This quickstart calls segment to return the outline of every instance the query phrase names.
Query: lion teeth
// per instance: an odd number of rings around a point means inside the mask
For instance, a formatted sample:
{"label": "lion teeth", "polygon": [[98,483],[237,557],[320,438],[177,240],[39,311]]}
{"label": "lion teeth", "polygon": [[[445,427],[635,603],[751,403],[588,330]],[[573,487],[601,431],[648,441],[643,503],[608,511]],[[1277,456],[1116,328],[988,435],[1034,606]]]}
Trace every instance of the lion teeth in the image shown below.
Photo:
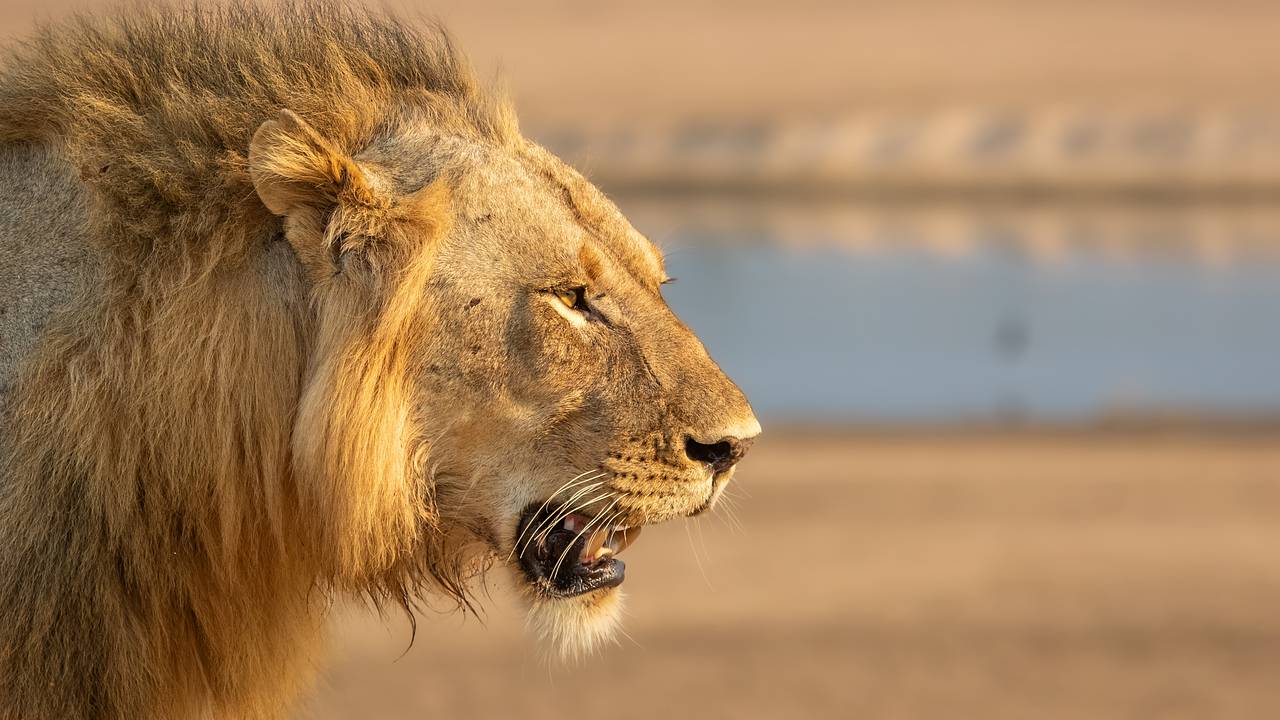
{"label": "lion teeth", "polygon": [[[640,527],[614,526],[596,529],[587,536],[579,555],[579,562],[584,565],[590,565],[620,553],[630,545],[640,533]],[[585,533],[594,522],[589,518],[575,513],[565,518],[560,524],[564,531],[581,535]]]}
{"label": "lion teeth", "polygon": [[611,549],[603,547],[608,537],[609,533],[603,530],[596,530],[590,537],[584,546],[580,556],[580,562],[584,564],[591,564],[612,553]]}
{"label": "lion teeth", "polygon": [[641,527],[635,527],[611,533],[608,544],[614,554],[620,553],[632,544],[641,532]]}

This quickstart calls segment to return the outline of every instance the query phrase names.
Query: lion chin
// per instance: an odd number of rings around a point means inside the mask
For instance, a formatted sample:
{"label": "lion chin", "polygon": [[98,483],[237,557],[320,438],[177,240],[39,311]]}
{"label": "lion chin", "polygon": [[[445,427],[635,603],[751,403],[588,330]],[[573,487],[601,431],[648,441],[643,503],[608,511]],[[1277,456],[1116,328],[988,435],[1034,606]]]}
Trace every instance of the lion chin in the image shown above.
{"label": "lion chin", "polygon": [[528,608],[528,630],[542,642],[546,660],[574,661],[592,654],[615,636],[622,611],[623,593],[620,586],[625,578],[625,564],[617,556],[634,543],[643,528],[609,524],[604,514],[590,517],[571,512],[571,507],[547,502],[531,504],[521,515],[515,529],[517,536],[511,551],[512,580],[521,593]]}
{"label": "lion chin", "polygon": [[621,588],[612,587],[569,598],[549,598],[531,590],[524,593],[528,607],[526,627],[539,641],[547,659],[563,662],[575,662],[590,656],[607,643],[616,642],[625,596]]}

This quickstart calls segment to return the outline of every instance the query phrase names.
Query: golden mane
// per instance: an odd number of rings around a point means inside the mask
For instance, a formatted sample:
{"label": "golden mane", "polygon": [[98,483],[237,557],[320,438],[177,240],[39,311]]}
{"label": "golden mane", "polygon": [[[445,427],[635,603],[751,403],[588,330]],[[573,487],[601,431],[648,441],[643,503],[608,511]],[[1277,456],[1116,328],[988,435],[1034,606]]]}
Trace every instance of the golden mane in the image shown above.
{"label": "golden mane", "polygon": [[210,8],[134,9],[113,19],[85,17],[47,28],[15,49],[0,74],[0,142],[56,142],[98,195],[103,218],[124,225],[109,234],[117,252],[133,237],[153,267],[167,260],[185,261],[193,270],[230,259],[243,252],[243,231],[226,238],[221,229],[271,224],[253,194],[246,161],[248,143],[259,124],[286,108],[306,118],[323,135],[344,149],[362,148],[391,125],[407,106],[428,114],[433,125],[442,130],[508,144],[519,138],[513,112],[504,100],[482,90],[446,32],[439,25],[411,26],[389,16],[323,0],[284,1],[267,8],[239,1]]}
{"label": "golden mane", "polygon": [[[91,243],[102,263],[103,292],[50,325],[19,381],[12,410],[12,447],[0,470],[0,547],[0,577],[31,579],[0,588],[0,717],[178,717],[212,695],[245,717],[275,717],[283,699],[305,683],[319,612],[334,588],[408,605],[425,584],[464,600],[470,548],[442,525],[427,459],[430,441],[415,431],[409,350],[432,257],[420,252],[377,288],[310,282],[280,236],[281,224],[254,192],[247,154],[256,128],[289,107],[348,153],[387,133],[408,109],[443,131],[493,143],[514,143],[519,135],[507,106],[481,91],[442,30],[418,31],[384,15],[368,15],[338,4],[302,2],[264,9],[249,4],[126,13],[121,20],[80,20],[45,30],[16,51],[0,75],[0,141],[53,147],[76,169],[90,197]],[[448,193],[435,183],[420,192],[413,208],[439,233],[447,232]],[[366,207],[360,220],[394,230],[399,221],[387,208]],[[157,669],[141,681],[123,667]],[[270,277],[249,259],[267,256]]]}

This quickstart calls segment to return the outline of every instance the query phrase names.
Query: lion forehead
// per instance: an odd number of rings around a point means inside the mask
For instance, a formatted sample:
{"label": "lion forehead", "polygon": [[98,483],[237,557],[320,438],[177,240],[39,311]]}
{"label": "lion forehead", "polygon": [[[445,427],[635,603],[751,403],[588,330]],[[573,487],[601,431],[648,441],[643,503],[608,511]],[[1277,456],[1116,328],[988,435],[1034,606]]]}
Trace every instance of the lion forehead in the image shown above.
{"label": "lion forehead", "polygon": [[665,279],[665,262],[661,250],[632,226],[619,209],[595,186],[557,157],[539,146],[530,143],[521,158],[526,167],[541,180],[585,233],[592,246],[608,255],[644,285],[654,287]]}

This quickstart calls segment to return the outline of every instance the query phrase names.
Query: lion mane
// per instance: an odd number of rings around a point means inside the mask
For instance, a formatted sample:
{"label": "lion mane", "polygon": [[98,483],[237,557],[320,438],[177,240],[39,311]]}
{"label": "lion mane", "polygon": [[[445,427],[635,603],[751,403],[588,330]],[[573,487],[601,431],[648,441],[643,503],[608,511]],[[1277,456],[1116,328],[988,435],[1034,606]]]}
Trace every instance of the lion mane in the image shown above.
{"label": "lion mane", "polygon": [[[14,51],[0,77],[0,141],[53,148],[76,171],[88,197],[88,241],[99,263],[102,292],[80,300],[51,323],[18,380],[8,410],[11,435],[0,473],[0,718],[155,718],[218,713],[238,717],[276,717],[309,678],[324,608],[340,592],[360,593],[375,602],[410,606],[432,591],[466,602],[466,582],[484,556],[444,522],[432,480],[431,438],[417,436],[406,376],[408,338],[421,331],[418,293],[431,267],[425,252],[382,286],[337,288],[307,281],[298,263],[280,261],[270,273],[247,260],[267,246],[286,257],[280,222],[256,196],[247,152],[258,126],[288,107],[335,143],[357,148],[393,125],[407,104],[450,132],[495,143],[516,143],[519,132],[507,104],[482,90],[444,32],[326,2],[298,2],[265,9],[249,4],[122,13],[118,20],[80,19],[45,29]],[[432,189],[412,209],[447,231],[448,192]],[[367,224],[393,226],[392,210],[371,199],[357,204]]]}

